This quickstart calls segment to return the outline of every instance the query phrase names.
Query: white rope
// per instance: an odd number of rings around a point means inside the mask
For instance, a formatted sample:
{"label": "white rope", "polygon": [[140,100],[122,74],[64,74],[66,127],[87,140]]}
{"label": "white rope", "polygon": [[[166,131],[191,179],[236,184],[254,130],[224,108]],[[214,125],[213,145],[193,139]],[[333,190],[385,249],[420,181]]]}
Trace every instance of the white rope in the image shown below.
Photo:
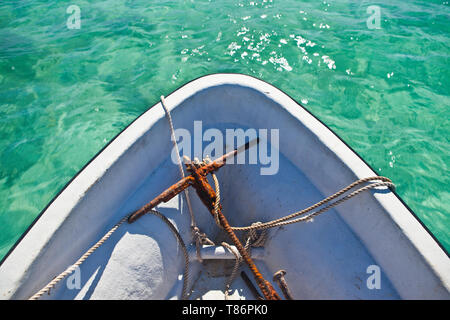
{"label": "white rope", "polygon": [[[232,227],[233,230],[244,231],[266,229],[310,220],[314,217],[338,205],[363,192],[380,186],[391,187],[395,187],[391,180],[385,177],[378,176],[376,177],[372,177],[361,179],[351,184],[325,199],[307,208],[284,217],[267,222],[244,227]],[[302,217],[296,219],[292,219],[311,211],[323,205],[340,196],[351,189],[360,184],[371,181],[372,180],[381,180],[382,182],[373,183],[358,189],[344,197],[326,206],[319,210]]]}
{"label": "white rope", "polygon": [[[232,272],[227,281],[225,285],[225,300],[229,300],[229,291],[232,283],[236,277],[241,264],[242,264],[242,257],[238,250],[234,247],[225,242],[222,242],[221,245],[228,249],[236,258],[234,266]],[[264,242],[266,239],[267,230],[263,230],[259,236],[257,235],[256,230],[252,229],[253,230],[249,230],[246,242],[244,248],[251,256],[251,251],[252,247],[259,247],[263,246]],[[257,222],[251,225],[261,224]]]}
{"label": "white rope", "polygon": [[126,221],[131,214],[130,214],[123,218],[110,230],[94,245],[84,254],[72,265],[70,266],[64,271],[56,277],[42,289],[31,297],[30,296],[29,300],[36,300],[40,298],[44,294],[48,292],[59,282],[74,271],[80,265],[96,250],[116,231],[121,224]]}
{"label": "white rope", "polygon": [[[175,151],[177,158],[177,163],[180,173],[182,179],[185,178],[185,174],[180,155],[177,143],[172,119],[170,112],[166,106],[164,96],[161,96],[161,103],[164,110],[166,114],[169,124],[171,135],[171,139],[174,146]],[[191,219],[191,227],[192,229],[196,226],[195,219],[192,208],[189,195],[188,189],[185,189],[184,191],[187,204]]]}
{"label": "white rope", "polygon": [[185,260],[185,267],[183,276],[182,299],[183,300],[187,300],[189,295],[188,290],[188,282],[190,277],[189,272],[189,257],[187,249],[185,244],[181,236],[175,227],[163,214],[158,211],[154,209],[153,209],[148,212],[158,217],[164,221],[169,227],[177,239],[179,243],[182,248]]}
{"label": "white rope", "polygon": [[233,268],[232,272],[225,285],[225,289],[224,292],[225,296],[225,300],[229,300],[229,290],[231,286],[231,285],[235,278],[242,261],[242,257],[237,249],[234,247],[225,242],[222,242],[221,245],[228,249],[235,257],[236,258],[234,267]]}
{"label": "white rope", "polygon": [[[128,220],[130,214],[123,218],[111,229],[94,245],[75,262],[51,281],[43,288],[38,292],[28,299],[31,300],[37,300],[44,294],[48,292],[49,293],[52,288],[63,279],[74,271],[78,267],[108,239],[124,222]],[[153,209],[147,213],[153,214],[163,220],[169,227],[174,234],[182,248],[185,260],[185,268],[184,272],[183,277],[182,300],[186,300],[188,297],[189,263],[189,257],[187,249],[185,244],[181,236],[176,229],[172,223],[163,215],[158,211]]]}
{"label": "white rope", "polygon": [[[342,189],[331,196],[305,209],[287,216],[274,220],[265,223],[257,222],[247,227],[232,227],[233,230],[244,230],[248,231],[247,240],[244,248],[250,255],[251,247],[263,246],[267,236],[267,229],[275,227],[309,220],[318,215],[346,201],[360,193],[380,186],[395,187],[389,178],[381,177],[369,177],[357,181]],[[236,259],[231,275],[225,285],[225,300],[229,300],[229,291],[232,283],[236,276],[242,261],[240,253],[226,242],[222,242],[222,246],[226,247],[231,252],[235,255]],[[289,220],[295,217],[306,213],[316,208],[321,206],[338,197],[358,185],[373,180],[380,180],[383,182],[374,183],[358,189],[344,197],[315,212],[309,214],[309,215],[292,220]],[[221,227],[220,223],[217,218],[218,214],[217,213],[220,203],[220,186],[217,178],[213,173],[213,178],[215,185],[216,198],[215,203],[215,212],[214,217],[218,226]],[[257,235],[257,230],[262,230],[261,235]],[[209,163],[209,159],[206,159],[205,163]]]}
{"label": "white rope", "polygon": [[[216,197],[214,204],[214,209],[213,214],[216,224],[222,229],[223,229],[219,219],[219,215],[218,215],[220,203],[221,196],[220,195],[220,187],[218,179],[214,172],[210,172],[213,179],[215,187],[215,191]],[[200,165],[202,166],[211,163],[211,160],[208,154]]]}
{"label": "white rope", "polygon": [[[205,233],[200,232],[200,230],[197,226],[195,221],[195,217],[193,211],[190,200],[189,192],[187,188],[184,191],[184,192],[190,216],[191,222],[191,231],[195,242],[197,259],[202,263],[203,261],[201,257],[200,250],[200,246],[203,244],[210,244],[215,245],[212,241],[208,239]],[[171,134],[171,139],[174,146],[175,151],[177,158],[177,163],[180,173],[182,179],[185,178],[185,174],[178,147],[176,140],[175,132],[172,119],[171,114],[168,108],[167,108],[164,96],[161,96],[161,103],[167,117]]]}

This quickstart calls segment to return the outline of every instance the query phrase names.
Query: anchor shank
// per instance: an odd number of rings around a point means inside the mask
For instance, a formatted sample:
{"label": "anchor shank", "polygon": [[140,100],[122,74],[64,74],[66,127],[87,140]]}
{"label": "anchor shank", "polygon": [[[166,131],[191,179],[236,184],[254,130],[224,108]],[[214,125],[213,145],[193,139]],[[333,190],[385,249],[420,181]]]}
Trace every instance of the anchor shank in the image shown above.
{"label": "anchor shank", "polygon": [[132,223],[136,220],[143,215],[148,212],[159,204],[168,201],[187,188],[191,185],[194,180],[193,176],[187,176],[176,183],[167,189],[155,198],[145,205],[136,211],[128,218],[128,223]]}

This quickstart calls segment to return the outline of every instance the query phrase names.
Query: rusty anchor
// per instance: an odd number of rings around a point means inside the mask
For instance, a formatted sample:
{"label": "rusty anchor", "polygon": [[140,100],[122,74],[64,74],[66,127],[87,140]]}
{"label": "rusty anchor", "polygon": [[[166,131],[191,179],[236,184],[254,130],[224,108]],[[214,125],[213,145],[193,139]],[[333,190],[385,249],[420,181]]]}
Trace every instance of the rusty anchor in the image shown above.
{"label": "rusty anchor", "polygon": [[[211,162],[200,167],[191,162],[184,163],[190,175],[182,179],[164,191],[159,195],[148,203],[130,215],[127,222],[132,223],[145,214],[154,208],[159,204],[168,201],[190,186],[194,187],[199,197],[214,217],[215,209],[216,193],[207,180],[207,175],[217,170],[226,164],[227,159],[231,158],[255,145],[259,143],[259,139],[257,138]],[[270,283],[263,278],[247,251],[233,231],[226,218],[223,214],[220,205],[217,211],[217,215],[221,225],[231,239],[252,273],[256,282],[264,295],[265,299],[272,300],[279,300],[281,299]]]}

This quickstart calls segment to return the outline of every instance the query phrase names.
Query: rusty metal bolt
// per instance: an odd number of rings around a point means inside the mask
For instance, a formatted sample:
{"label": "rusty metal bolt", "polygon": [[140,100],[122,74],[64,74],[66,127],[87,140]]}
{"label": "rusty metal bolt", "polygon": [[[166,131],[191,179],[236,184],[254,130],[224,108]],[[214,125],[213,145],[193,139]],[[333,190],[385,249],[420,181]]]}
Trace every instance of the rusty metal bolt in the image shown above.
{"label": "rusty metal bolt", "polygon": [[284,270],[280,270],[276,272],[275,271],[273,278],[273,280],[277,283],[286,299],[289,300],[293,300],[292,295],[287,285],[286,281],[284,277],[286,275],[286,271]]}

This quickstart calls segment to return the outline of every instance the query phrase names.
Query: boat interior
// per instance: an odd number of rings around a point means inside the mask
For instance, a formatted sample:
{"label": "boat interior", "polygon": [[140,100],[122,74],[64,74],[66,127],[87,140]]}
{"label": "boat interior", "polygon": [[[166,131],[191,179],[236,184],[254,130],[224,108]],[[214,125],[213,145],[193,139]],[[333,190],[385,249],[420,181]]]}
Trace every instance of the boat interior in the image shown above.
{"label": "boat interior", "polygon": [[[276,173],[261,175],[261,169],[270,167],[268,163],[249,163],[252,148],[244,152],[246,163],[229,163],[216,172],[219,183],[223,212],[232,227],[245,226],[282,217],[312,205],[360,178],[376,175],[361,159],[327,128],[291,99],[268,84],[261,84],[262,90],[250,85],[227,83],[207,84],[203,81],[204,87],[196,91],[189,86],[166,97],[175,129],[181,128],[195,136],[195,121],[201,121],[203,132],[212,128],[226,137],[226,129],[278,130],[279,140],[264,139],[267,149],[278,154]],[[269,229],[263,246],[252,250],[252,257],[263,277],[270,282],[282,298],[282,292],[273,279],[275,271],[286,270],[285,278],[294,299],[397,299],[426,297],[431,289],[445,296],[446,290],[410,238],[411,230],[402,228],[402,223],[413,224],[419,231],[420,224],[388,188],[380,187],[360,195],[307,221]],[[9,263],[16,263],[33,241],[36,245],[26,262],[26,277],[13,276],[16,286],[11,298],[27,299],[73,263],[121,219],[150,201],[181,178],[178,166],[174,163],[170,128],[163,107],[158,103],[134,122],[95,158],[51,204],[18,246]],[[40,299],[180,299],[185,265],[182,250],[175,236],[164,222],[157,216],[146,214],[133,223],[125,223],[73,273]],[[198,261],[190,227],[191,221],[184,192],[165,203],[156,208],[172,222],[186,243],[189,254],[189,300],[224,299],[225,286],[233,270],[236,258],[221,243],[233,244],[191,187],[189,193],[196,224],[216,245],[201,247],[203,262]],[[257,288],[250,269],[243,262],[229,290],[229,299],[257,299],[255,293],[241,275],[242,270]],[[379,266],[381,273],[377,289],[370,285],[373,277],[370,266]],[[239,147],[236,140],[231,146],[223,141],[223,149]],[[236,231],[240,241],[245,242],[246,232]],[[203,149],[211,142],[203,140]],[[208,154],[213,160],[219,155]],[[192,157],[196,153],[192,144]]]}

